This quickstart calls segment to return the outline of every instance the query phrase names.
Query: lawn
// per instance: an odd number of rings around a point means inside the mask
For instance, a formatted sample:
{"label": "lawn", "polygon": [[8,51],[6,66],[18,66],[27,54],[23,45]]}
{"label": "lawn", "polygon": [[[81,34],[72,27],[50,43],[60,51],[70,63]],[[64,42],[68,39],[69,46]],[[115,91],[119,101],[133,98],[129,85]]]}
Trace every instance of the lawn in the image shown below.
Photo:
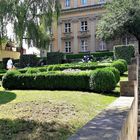
{"label": "lawn", "polygon": [[[40,140],[63,140],[67,139],[70,135],[74,133],[87,122],[97,115],[100,112],[104,109],[118,97],[110,95],[118,95],[119,89],[119,83],[116,89],[113,94],[111,93],[106,95],[94,93],[87,92],[73,91],[47,91],[41,90],[43,91],[31,90],[18,90],[6,91],[0,87],[0,140]],[[127,73],[120,79],[125,80],[127,79]]]}

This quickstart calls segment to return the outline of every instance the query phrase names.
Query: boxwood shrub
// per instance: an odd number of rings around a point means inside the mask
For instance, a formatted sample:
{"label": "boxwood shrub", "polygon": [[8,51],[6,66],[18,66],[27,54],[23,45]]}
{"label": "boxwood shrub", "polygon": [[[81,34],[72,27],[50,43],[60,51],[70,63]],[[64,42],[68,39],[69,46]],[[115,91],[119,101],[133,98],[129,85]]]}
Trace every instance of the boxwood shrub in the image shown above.
{"label": "boxwood shrub", "polygon": [[117,61],[121,61],[125,66],[125,71],[129,70],[128,69],[127,65],[128,65],[126,60],[122,59],[118,59]]}
{"label": "boxwood shrub", "polygon": [[14,75],[12,71],[10,72],[12,73],[7,73],[4,77],[2,83],[3,87],[6,89],[30,89],[55,90],[89,90],[89,77],[87,72],[73,73],[68,74],[60,72],[56,72],[36,74],[24,74],[14,73]]}
{"label": "boxwood shrub", "polygon": [[6,89],[25,89],[52,90],[77,90],[88,91],[90,90],[98,92],[107,92],[112,90],[115,88],[116,82],[115,77],[112,71],[105,69],[99,69],[92,72],[90,71],[76,72],[72,72],[68,73],[57,71],[52,71],[33,74],[27,74],[29,73],[22,74],[18,71],[10,71],[6,73],[3,77],[2,82],[3,87]]}
{"label": "boxwood shrub", "polygon": [[90,80],[90,88],[92,91],[101,92],[108,92],[114,90],[116,85],[116,80],[114,75],[112,71],[105,69],[98,69],[92,72],[94,73],[91,73]]}
{"label": "boxwood shrub", "polygon": [[117,84],[120,80],[120,74],[119,70],[114,67],[107,67],[103,69],[107,70],[113,72],[113,73],[115,77],[116,82]]}
{"label": "boxwood shrub", "polygon": [[111,65],[113,67],[114,67],[119,70],[120,74],[121,75],[125,74],[123,73],[127,71],[126,69],[126,65],[121,61],[117,60],[118,61],[114,61]]}
{"label": "boxwood shrub", "polygon": [[125,59],[129,65],[131,62],[131,58],[134,57],[135,51],[134,46],[132,45],[116,45],[118,46],[114,46],[114,52],[116,59]]}

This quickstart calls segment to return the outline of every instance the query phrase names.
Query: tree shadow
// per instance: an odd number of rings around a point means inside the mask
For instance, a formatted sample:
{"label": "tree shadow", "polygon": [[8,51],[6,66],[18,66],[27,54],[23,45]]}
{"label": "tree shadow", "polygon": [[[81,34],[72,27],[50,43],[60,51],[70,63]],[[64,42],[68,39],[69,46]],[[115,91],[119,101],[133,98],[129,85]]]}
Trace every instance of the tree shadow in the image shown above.
{"label": "tree shadow", "polygon": [[10,102],[16,98],[16,94],[12,92],[4,91],[0,91],[0,106],[1,104],[5,104],[9,102]]}
{"label": "tree shadow", "polygon": [[68,138],[72,133],[71,126],[67,124],[64,124],[56,122],[43,122],[45,123],[38,122],[31,120],[15,119],[17,120],[4,119],[0,119],[0,140],[36,140],[64,140]]}

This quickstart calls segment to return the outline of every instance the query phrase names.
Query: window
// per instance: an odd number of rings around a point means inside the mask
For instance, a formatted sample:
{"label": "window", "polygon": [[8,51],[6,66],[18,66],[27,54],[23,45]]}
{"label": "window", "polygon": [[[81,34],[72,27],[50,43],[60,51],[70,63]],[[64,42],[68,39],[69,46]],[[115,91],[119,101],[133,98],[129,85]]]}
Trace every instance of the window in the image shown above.
{"label": "window", "polygon": [[71,42],[70,41],[66,41],[65,44],[65,51],[66,53],[70,53],[71,51]]}
{"label": "window", "polygon": [[106,50],[106,43],[103,41],[101,41],[99,45],[99,50]]}
{"label": "window", "polygon": [[65,0],[65,7],[70,7],[70,0]]}
{"label": "window", "polygon": [[81,21],[81,31],[87,31],[88,27],[87,26],[87,21]]}
{"label": "window", "polygon": [[71,23],[65,23],[65,33],[70,33],[71,31]]}
{"label": "window", "polygon": [[81,52],[85,52],[88,51],[88,43],[87,39],[82,39],[81,42]]}
{"label": "window", "polygon": [[99,3],[105,3],[107,1],[105,0],[99,0]]}
{"label": "window", "polygon": [[87,3],[87,0],[81,0],[81,4],[84,5],[88,4]]}

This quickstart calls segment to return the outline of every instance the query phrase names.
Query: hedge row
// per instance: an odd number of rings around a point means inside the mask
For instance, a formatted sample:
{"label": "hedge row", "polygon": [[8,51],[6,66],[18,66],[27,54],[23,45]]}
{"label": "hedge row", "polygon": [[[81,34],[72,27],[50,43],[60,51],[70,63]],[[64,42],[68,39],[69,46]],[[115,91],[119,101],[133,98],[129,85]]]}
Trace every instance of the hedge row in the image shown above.
{"label": "hedge row", "polygon": [[111,69],[103,68],[105,69],[98,69],[91,72],[92,71],[86,71],[69,73],[61,72],[47,72],[35,74],[31,74],[27,73],[26,74],[22,74],[18,71],[10,71],[5,74],[2,81],[2,84],[5,89],[26,89],[51,90],[75,90],[90,91],[88,90],[99,92],[106,92],[110,91],[114,89],[117,83],[117,81],[116,77]]}
{"label": "hedge row", "polygon": [[28,71],[30,73],[44,72],[51,71],[61,71],[67,69],[72,69],[87,70],[94,70],[98,68],[103,68],[111,65],[109,64],[98,65],[98,63],[94,62],[91,63],[78,63],[74,64],[76,63],[72,64],[62,64],[50,65],[41,67],[31,68],[20,69],[19,71],[22,73],[26,73]]}
{"label": "hedge row", "polygon": [[135,53],[135,50],[133,45],[116,45],[118,46],[114,46],[114,52],[116,59],[122,59],[126,60],[129,65],[131,62],[131,58],[134,57]]}
{"label": "hedge row", "polygon": [[[106,51],[108,52],[99,52],[91,53],[89,54],[94,56],[92,57],[98,57],[96,58],[105,57],[113,57],[114,56],[114,52],[110,51]],[[81,59],[85,56],[83,55],[87,55],[90,53],[81,53],[77,54],[66,54],[66,59]]]}

